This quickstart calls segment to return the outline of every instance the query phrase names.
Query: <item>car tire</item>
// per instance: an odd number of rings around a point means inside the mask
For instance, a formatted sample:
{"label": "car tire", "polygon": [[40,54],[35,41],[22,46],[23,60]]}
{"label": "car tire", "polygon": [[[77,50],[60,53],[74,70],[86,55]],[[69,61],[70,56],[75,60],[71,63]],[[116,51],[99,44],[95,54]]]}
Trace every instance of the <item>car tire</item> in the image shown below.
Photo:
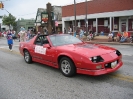
{"label": "car tire", "polygon": [[24,50],[24,58],[25,62],[30,64],[31,62],[32,64],[32,58],[28,50]]}
{"label": "car tire", "polygon": [[73,62],[70,58],[66,57],[62,57],[64,58],[61,58],[59,65],[60,65],[60,70],[64,76],[69,77],[71,77],[75,75],[76,73],[76,68]]}

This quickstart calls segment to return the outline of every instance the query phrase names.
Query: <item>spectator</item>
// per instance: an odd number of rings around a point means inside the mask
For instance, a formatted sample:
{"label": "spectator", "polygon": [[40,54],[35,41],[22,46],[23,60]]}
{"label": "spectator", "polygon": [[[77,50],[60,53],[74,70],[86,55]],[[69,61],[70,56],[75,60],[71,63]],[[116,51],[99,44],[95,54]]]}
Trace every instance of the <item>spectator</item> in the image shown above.
{"label": "spectator", "polygon": [[3,35],[4,35],[5,38],[7,35],[8,30],[7,32],[5,31]]}
{"label": "spectator", "polygon": [[52,28],[52,34],[55,34],[55,28]]}
{"label": "spectator", "polygon": [[25,30],[21,30],[18,34],[20,37],[20,42],[25,42],[26,40],[26,34]]}
{"label": "spectator", "polygon": [[20,36],[18,32],[18,36],[17,36],[19,40],[20,43]]}
{"label": "spectator", "polygon": [[85,29],[84,31],[84,35],[87,36],[87,33]]}
{"label": "spectator", "polygon": [[126,41],[128,37],[128,34],[125,30],[122,36],[120,41],[121,43]]}
{"label": "spectator", "polygon": [[119,30],[116,36],[116,41],[120,41],[120,40],[122,36],[120,31]]}
{"label": "spectator", "polygon": [[75,31],[73,36],[76,37],[76,31]]}
{"label": "spectator", "polygon": [[133,35],[131,36],[130,37],[130,43],[132,43],[133,41]]}
{"label": "spectator", "polygon": [[16,34],[16,32],[14,31],[10,32],[12,33],[12,39],[15,41],[17,39]]}
{"label": "spectator", "polygon": [[44,30],[44,34],[48,35],[48,31],[46,27]]}
{"label": "spectator", "polygon": [[32,31],[28,30],[26,35],[26,39],[27,41],[30,40],[31,36],[31,32]]}
{"label": "spectator", "polygon": [[108,35],[108,42],[113,41],[113,33],[111,31]]}
{"label": "spectator", "polygon": [[100,35],[104,36],[104,31],[102,31],[101,30]]}
{"label": "spectator", "polygon": [[82,29],[80,29],[80,33],[79,36],[80,34],[80,39],[82,39],[84,35],[84,33]]}
{"label": "spectator", "polygon": [[87,40],[90,40],[90,42],[93,38],[93,34],[91,30],[90,29],[88,36],[87,35]]}
{"label": "spectator", "polygon": [[72,35],[72,28],[70,26],[68,29],[68,34]]}
{"label": "spectator", "polygon": [[0,32],[0,37],[2,37],[2,32]]}
{"label": "spectator", "polygon": [[66,34],[66,28],[64,28],[64,34]]}
{"label": "spectator", "polygon": [[112,30],[113,37],[112,35],[112,41],[114,41],[115,34]]}

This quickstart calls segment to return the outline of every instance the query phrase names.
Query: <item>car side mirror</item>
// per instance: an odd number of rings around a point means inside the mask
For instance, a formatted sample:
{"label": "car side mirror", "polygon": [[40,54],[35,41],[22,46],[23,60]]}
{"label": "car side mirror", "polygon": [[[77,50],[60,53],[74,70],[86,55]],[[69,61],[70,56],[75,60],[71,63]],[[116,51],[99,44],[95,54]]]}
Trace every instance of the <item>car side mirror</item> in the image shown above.
{"label": "car side mirror", "polygon": [[44,44],[43,47],[46,48],[50,48],[50,45],[48,44]]}

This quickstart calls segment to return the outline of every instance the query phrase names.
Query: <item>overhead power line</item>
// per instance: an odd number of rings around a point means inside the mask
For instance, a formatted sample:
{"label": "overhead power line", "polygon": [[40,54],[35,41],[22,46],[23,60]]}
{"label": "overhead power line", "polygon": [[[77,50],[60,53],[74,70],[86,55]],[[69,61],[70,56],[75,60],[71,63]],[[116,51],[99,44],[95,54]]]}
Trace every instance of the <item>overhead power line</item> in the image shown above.
{"label": "overhead power line", "polygon": [[9,0],[4,0],[0,1],[1,2],[11,1]]}
{"label": "overhead power line", "polygon": [[17,16],[24,16],[34,14],[38,13],[36,12],[34,12],[32,13],[31,13],[20,15]]}

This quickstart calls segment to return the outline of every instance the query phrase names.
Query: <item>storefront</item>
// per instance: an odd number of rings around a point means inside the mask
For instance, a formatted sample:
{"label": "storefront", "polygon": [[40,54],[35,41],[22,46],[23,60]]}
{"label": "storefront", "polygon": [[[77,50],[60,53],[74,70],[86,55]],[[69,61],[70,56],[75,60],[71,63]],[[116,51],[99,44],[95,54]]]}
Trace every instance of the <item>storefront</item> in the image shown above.
{"label": "storefront", "polygon": [[[86,6],[86,2],[84,2],[76,4],[76,9],[74,9],[74,5],[70,5],[64,6],[62,8],[62,30],[65,28],[71,27],[73,30],[74,32],[75,22],[75,17],[74,13],[76,10],[76,25],[78,29],[81,28],[85,30],[86,30],[86,24],[87,22],[87,26],[88,30],[92,30],[97,33],[99,33],[102,31],[106,32],[104,33],[108,33],[111,31],[117,32],[120,31],[120,32],[127,31],[133,33],[133,8],[132,3],[133,5],[133,0],[94,0],[92,1],[88,1],[87,4],[87,8]],[[85,19],[87,15],[87,21],[86,23]],[[86,7],[87,9],[87,14],[86,11]]]}

